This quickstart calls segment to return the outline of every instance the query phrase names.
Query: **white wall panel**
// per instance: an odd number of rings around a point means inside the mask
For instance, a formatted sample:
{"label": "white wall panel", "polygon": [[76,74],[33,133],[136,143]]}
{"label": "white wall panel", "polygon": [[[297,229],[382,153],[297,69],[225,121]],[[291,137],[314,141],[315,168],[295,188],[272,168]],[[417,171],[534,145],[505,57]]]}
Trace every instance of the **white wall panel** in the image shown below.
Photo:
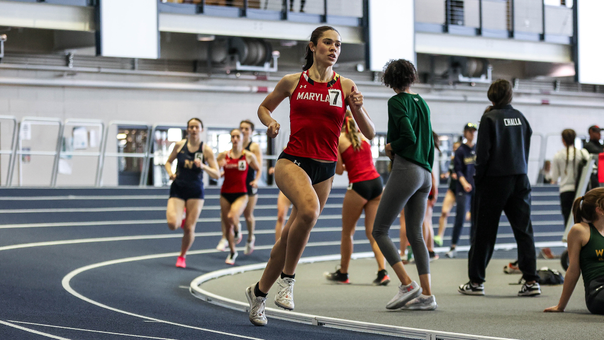
{"label": "white wall panel", "polygon": [[415,64],[415,49],[414,0],[369,0],[369,64],[370,71],[381,71],[386,63],[392,59],[406,59]]}
{"label": "white wall panel", "polygon": [[601,28],[602,14],[604,14],[604,1],[595,1],[581,1],[577,3],[577,57],[578,81],[581,83],[604,85],[604,67],[602,64],[602,37]]}

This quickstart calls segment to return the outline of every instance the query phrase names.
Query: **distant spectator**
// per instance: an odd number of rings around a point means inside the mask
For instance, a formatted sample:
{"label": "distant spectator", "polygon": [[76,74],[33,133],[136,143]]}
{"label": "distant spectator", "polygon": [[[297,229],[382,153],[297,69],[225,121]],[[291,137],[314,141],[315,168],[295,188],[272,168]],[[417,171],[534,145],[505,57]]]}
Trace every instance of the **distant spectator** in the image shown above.
{"label": "distant spectator", "polygon": [[[304,8],[306,0],[301,0],[300,3],[300,12],[302,13],[304,12]],[[294,11],[293,5],[294,7],[294,0],[290,0],[290,6],[289,11],[293,11],[292,12]]]}
{"label": "distant spectator", "polygon": [[581,160],[585,159],[589,157],[587,151],[583,150],[577,150],[574,145],[576,134],[575,130],[569,129],[562,130],[562,141],[565,148],[560,150],[554,155],[551,175],[553,184],[559,183],[560,203],[565,225],[569,219],[576,192],[576,184],[578,181],[577,175]]}
{"label": "distant spectator", "polygon": [[[591,154],[599,154],[604,152],[604,145],[600,142],[601,136],[601,129],[598,125],[593,125],[588,128],[589,137],[590,141],[583,146]],[[591,178],[587,190],[590,190],[594,188],[599,187],[599,183],[597,174],[598,172],[598,166],[597,161],[594,166]]]}
{"label": "distant spectator", "polygon": [[546,184],[551,184],[552,179],[551,172],[551,161],[549,160],[545,160],[544,163],[543,167],[540,171],[538,177],[537,183]]}

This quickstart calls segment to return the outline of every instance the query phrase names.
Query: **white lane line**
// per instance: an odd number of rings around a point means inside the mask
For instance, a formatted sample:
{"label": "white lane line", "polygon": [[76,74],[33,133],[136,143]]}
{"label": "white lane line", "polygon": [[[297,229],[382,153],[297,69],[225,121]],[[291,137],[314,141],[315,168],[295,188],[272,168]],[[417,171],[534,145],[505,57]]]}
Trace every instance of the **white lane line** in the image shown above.
{"label": "white lane line", "polygon": [[[182,234],[161,234],[159,235],[129,236],[117,237],[95,238],[81,239],[69,240],[53,241],[30,243],[12,245],[0,247],[0,251],[47,246],[66,245],[74,244],[93,243],[107,242],[128,241],[158,239],[178,238],[182,238]],[[195,233],[195,236],[222,236],[221,232],[210,232],[208,233]]]}
{"label": "white lane line", "polygon": [[[65,196],[28,196],[12,197],[8,196],[4,197],[0,197],[0,201],[34,201],[41,200],[45,201],[64,200],[139,200],[162,199],[167,199],[168,195],[147,195],[143,196],[129,195],[98,196],[86,196],[69,195]],[[212,198],[219,198],[219,195],[209,195],[205,197]]]}
{"label": "white lane line", "polygon": [[[153,220],[132,220],[110,221],[94,221],[72,222],[35,223],[11,224],[0,225],[0,229],[42,228],[71,227],[102,226],[127,225],[137,225],[166,224],[166,219],[155,219]],[[335,215],[323,215],[319,216],[319,220],[341,220],[341,214]],[[202,218],[198,219],[198,223],[203,223],[220,222],[220,217],[214,218]],[[551,226],[552,221],[533,221],[532,226]],[[262,217],[255,217],[256,221],[275,221],[277,217],[267,216]],[[502,222],[498,225],[501,227],[510,226],[509,222]],[[391,229],[397,229],[399,225],[393,225]],[[360,218],[364,218],[363,214]]]}
{"label": "white lane line", "polygon": [[123,225],[128,225],[151,224],[166,224],[166,219],[156,219],[154,220],[135,220],[113,221],[107,221],[109,222],[101,221],[75,222],[65,222],[43,223],[10,224],[0,225],[0,229],[8,229],[31,228],[43,228],[66,227],[89,226],[100,226]]}
{"label": "white lane line", "polygon": [[[140,236],[127,236],[81,239],[41,242],[27,243],[4,246],[0,247],[0,251],[38,247],[75,244],[109,242],[145,240],[157,239],[182,238],[182,234],[178,233],[171,234],[144,235]],[[317,228],[313,229],[313,232],[336,232],[341,231],[341,227],[325,227],[323,228]],[[193,234],[197,237],[206,237],[221,236],[222,232],[202,232]],[[254,234],[273,234],[274,230],[256,230]],[[244,235],[248,232],[243,231]],[[237,249],[244,249],[241,247]],[[256,249],[260,249],[257,246]]]}
{"label": "white lane line", "polygon": [[[153,220],[135,220],[113,221],[99,221],[77,222],[64,222],[42,223],[11,224],[0,225],[0,229],[32,228],[66,227],[79,226],[94,226],[125,225],[150,224],[166,224],[166,219],[155,219]],[[336,214],[332,215],[323,215],[319,217],[319,220],[341,220],[341,214]],[[216,217],[214,218],[202,218],[198,219],[198,223],[211,222],[220,222],[220,217]],[[260,216],[255,218],[256,221],[276,221],[276,217],[272,216]]]}
{"label": "white lane line", "polygon": [[0,324],[1,324],[21,330],[39,335],[54,339],[66,340],[70,340],[69,338],[65,338],[46,333],[38,331],[24,327],[0,320]]}
{"label": "white lane line", "polygon": [[[55,208],[33,209],[0,209],[0,214],[19,214],[48,213],[80,213],[103,212],[118,212],[141,211],[155,211],[166,212],[166,206],[147,207],[149,206],[141,207],[132,206],[134,207],[116,207],[94,208]],[[275,210],[277,209],[275,205],[258,205],[254,208],[257,210]],[[209,205],[203,207],[203,210],[219,210],[221,209],[219,205]],[[343,204],[326,204],[324,208],[341,208]],[[554,212],[558,214],[558,211]]]}
{"label": "white lane line", "polygon": [[[167,202],[168,196],[168,191],[165,195],[146,195],[142,196],[132,195],[123,195],[101,196],[79,196],[75,195],[59,196],[23,196],[19,197],[3,196],[0,197],[0,201],[36,201],[43,200],[41,201],[72,200],[146,200],[165,199]],[[263,194],[261,198],[278,198],[278,194]],[[206,195],[204,199],[219,199],[220,195]],[[330,198],[343,198],[345,194],[330,194]]]}
{"label": "white lane line", "polygon": [[[150,321],[159,322],[175,326],[228,336],[245,339],[259,339],[252,337],[231,333],[177,323],[141,315],[111,307],[88,298],[78,293],[69,285],[72,278],[81,273],[90,270],[99,268],[105,266],[130,262],[146,260],[167,257],[178,256],[180,252],[175,252],[173,253],[169,253],[149,255],[128,258],[108,261],[90,265],[76,269],[65,276],[62,281],[63,288],[69,293],[78,298],[95,306],[116,312]],[[190,255],[197,254],[206,254],[220,251],[213,249],[211,250],[202,250],[189,252]],[[257,247],[257,248],[272,248],[272,244],[271,246]]]}
{"label": "white lane line", "polygon": [[22,324],[38,326],[45,327],[62,329],[79,331],[86,332],[106,334],[123,336],[128,337],[133,337],[145,339],[168,340],[177,340],[172,338],[164,338],[148,336],[131,334],[111,332],[102,331],[85,329],[60,326],[44,324],[35,323],[19,321],[9,320],[10,321],[18,324]]}

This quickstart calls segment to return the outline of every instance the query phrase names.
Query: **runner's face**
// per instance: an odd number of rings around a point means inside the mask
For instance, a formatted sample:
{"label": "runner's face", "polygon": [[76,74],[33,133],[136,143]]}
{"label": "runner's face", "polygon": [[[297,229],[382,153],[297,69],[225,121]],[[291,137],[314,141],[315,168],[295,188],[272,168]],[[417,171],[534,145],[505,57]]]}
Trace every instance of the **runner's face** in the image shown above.
{"label": "runner's face", "polygon": [[201,125],[198,121],[194,120],[191,120],[193,121],[190,121],[187,128],[187,132],[190,137],[195,137],[199,136],[202,131]]}
{"label": "runner's face", "polygon": [[240,126],[241,133],[243,134],[244,139],[249,139],[250,136],[252,132],[251,127],[249,124],[245,123],[241,123]]}
{"label": "runner's face", "polygon": [[323,34],[318,40],[317,46],[312,46],[313,44],[311,42],[311,50],[314,49],[315,61],[328,64],[329,66],[333,66],[337,61],[341,52],[341,38],[337,31],[329,30],[323,33]]}
{"label": "runner's face", "polygon": [[233,147],[238,146],[241,140],[241,133],[238,131],[232,131],[231,134],[231,141],[233,145]]}

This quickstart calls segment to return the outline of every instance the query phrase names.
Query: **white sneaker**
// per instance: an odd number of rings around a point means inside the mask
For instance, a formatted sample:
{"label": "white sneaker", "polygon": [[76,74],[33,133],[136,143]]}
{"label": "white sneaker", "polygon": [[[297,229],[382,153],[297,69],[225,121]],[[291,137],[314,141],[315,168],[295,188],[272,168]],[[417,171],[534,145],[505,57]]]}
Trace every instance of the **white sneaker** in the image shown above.
{"label": "white sneaker", "polygon": [[294,310],[294,296],[293,291],[295,280],[294,278],[278,278],[277,282],[281,288],[280,289],[275,297],[275,304],[279,307],[283,308],[287,310]]}
{"label": "white sneaker", "polygon": [[221,251],[225,251],[228,244],[228,240],[227,239],[223,237],[221,239],[216,247],[217,250]]}
{"label": "white sneaker", "polygon": [[235,259],[237,258],[238,254],[239,253],[235,252],[233,253],[231,253],[230,252],[225,261],[226,264],[233,265],[235,264]]}
{"label": "white sneaker", "polygon": [[266,297],[255,296],[254,291],[255,285],[246,288],[245,293],[247,299],[250,306],[249,309],[249,319],[251,323],[257,326],[263,326],[267,324],[267,319],[265,313]]}
{"label": "white sneaker", "polygon": [[406,310],[436,310],[437,306],[434,295],[427,296],[425,295],[421,295],[414,299],[413,299],[403,306],[401,309]]}
{"label": "white sneaker", "polygon": [[446,253],[445,254],[446,257],[449,258],[456,258],[456,250],[454,249],[452,249]]}
{"label": "white sneaker", "polygon": [[395,296],[390,300],[386,306],[387,309],[398,309],[404,306],[407,302],[421,295],[422,289],[414,280],[412,283],[403,287],[402,283],[399,287],[399,290]]}
{"label": "white sneaker", "polygon": [[254,250],[255,240],[255,236],[252,236],[251,240],[249,240],[246,244],[244,251],[244,255],[250,255]]}

